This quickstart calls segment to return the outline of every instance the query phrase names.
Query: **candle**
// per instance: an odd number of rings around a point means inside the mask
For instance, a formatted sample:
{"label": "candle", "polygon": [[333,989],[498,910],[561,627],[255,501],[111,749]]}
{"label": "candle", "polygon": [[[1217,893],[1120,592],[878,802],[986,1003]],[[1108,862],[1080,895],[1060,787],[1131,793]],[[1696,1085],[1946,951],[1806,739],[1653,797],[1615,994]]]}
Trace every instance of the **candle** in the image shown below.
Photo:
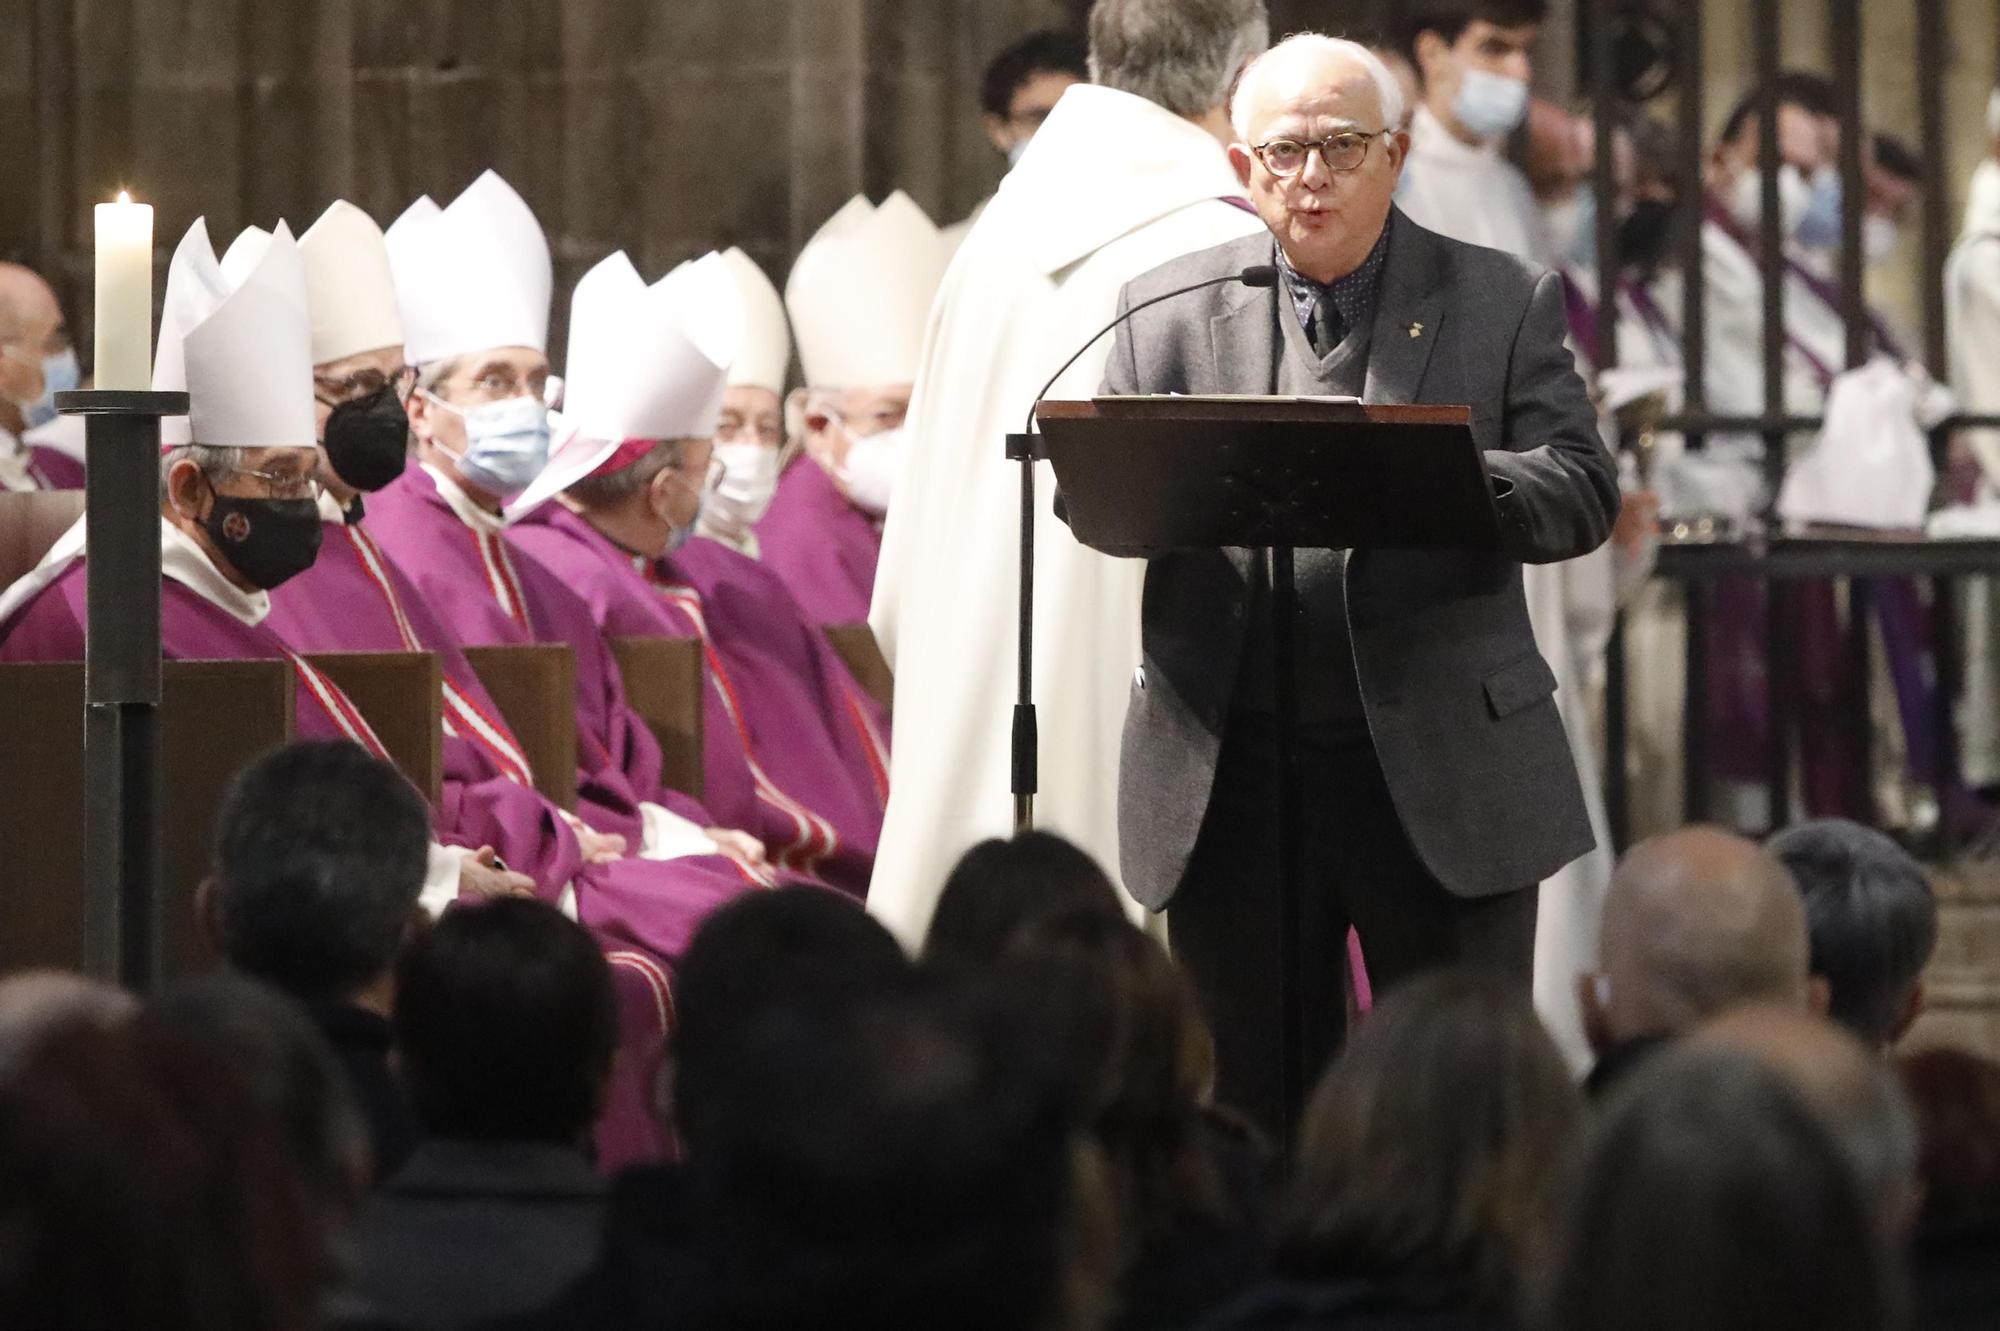
{"label": "candle", "polygon": [[133,203],[123,190],[116,202],[95,205],[95,317],[94,364],[95,388],[102,390],[144,391],[151,385],[152,206]]}

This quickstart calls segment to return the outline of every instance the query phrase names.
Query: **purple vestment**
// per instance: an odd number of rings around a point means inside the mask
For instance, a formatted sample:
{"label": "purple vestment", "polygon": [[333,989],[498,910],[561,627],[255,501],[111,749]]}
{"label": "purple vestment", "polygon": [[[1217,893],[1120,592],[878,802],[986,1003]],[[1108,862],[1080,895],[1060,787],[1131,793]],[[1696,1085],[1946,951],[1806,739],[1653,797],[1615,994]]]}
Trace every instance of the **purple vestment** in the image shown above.
{"label": "purple vestment", "polygon": [[783,473],[768,511],[755,528],[762,561],[781,579],[813,624],[862,624],[868,617],[881,541],[881,525],[842,495],[822,467],[805,454],[798,454]]}
{"label": "purple vestment", "polygon": [[704,726],[704,803],[725,823],[758,835],[779,865],[811,873],[859,898],[866,893],[887,794],[886,715],[861,689],[821,631],[809,622],[777,577],[759,563],[709,540],[696,539],[672,556],[646,563],[628,554],[574,513],[550,502],[509,529],[512,539],[583,598],[604,635],[701,638],[708,666]]}

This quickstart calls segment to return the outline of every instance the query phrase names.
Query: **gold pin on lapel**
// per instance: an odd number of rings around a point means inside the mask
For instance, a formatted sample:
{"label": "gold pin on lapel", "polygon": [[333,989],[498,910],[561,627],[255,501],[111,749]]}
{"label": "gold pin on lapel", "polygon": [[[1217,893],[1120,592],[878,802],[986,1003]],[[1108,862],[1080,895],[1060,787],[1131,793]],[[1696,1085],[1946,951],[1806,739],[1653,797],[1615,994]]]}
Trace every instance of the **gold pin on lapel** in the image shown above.
{"label": "gold pin on lapel", "polygon": [[1424,326],[1421,322],[1414,322],[1409,326],[1408,333],[1409,337],[1413,339],[1420,337],[1422,334]]}

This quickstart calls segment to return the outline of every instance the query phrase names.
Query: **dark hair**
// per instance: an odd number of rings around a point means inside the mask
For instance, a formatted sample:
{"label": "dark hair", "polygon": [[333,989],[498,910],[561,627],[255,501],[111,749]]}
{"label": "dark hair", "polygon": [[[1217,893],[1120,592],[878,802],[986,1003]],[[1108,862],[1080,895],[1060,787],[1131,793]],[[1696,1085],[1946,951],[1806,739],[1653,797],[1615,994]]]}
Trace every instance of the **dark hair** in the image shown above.
{"label": "dark hair", "polygon": [[253,763],[236,776],[219,815],[215,854],[216,906],[223,950],[232,965],[309,1000],[340,999],[384,974],[392,964],[425,880],[430,832],[429,815],[419,794],[394,768],[347,741],[292,744]]}
{"label": "dark hair", "polygon": [[1215,1076],[1214,1047],[1189,980],[1158,944],[1121,918],[1083,906],[1029,922],[1020,929],[997,967],[996,979],[1017,1005],[1029,1030],[1064,1062],[1077,1121],[1091,1133],[1104,1152],[1127,1251],[1192,1215],[1234,1221],[1211,1148],[1205,1104]]}
{"label": "dark hair", "polygon": [[1051,915],[1081,909],[1121,923],[1125,918],[1116,888],[1098,864],[1084,851],[1057,835],[1028,830],[1010,840],[990,839],[974,845],[958,861],[944,885],[925,940],[923,958],[928,962],[982,969],[998,959],[1024,927]]}
{"label": "dark hair", "polygon": [[1936,1048],[1915,1053],[1899,1061],[1904,1087],[1918,1122],[1921,1145],[1919,1169],[1925,1220],[1945,1224],[1968,1218],[1985,1219],[2000,1212],[2000,1063],[1963,1050]]}
{"label": "dark hair", "polygon": [[587,931],[547,904],[527,898],[502,898],[450,910],[408,947],[397,968],[393,1030],[402,1073],[423,1124],[436,1137],[573,1142],[591,1125],[597,1111],[616,1043],[616,1008],[609,968]]}
{"label": "dark hair", "polygon": [[1007,117],[1014,94],[1037,74],[1066,72],[1080,81],[1088,80],[1087,49],[1084,39],[1072,32],[1061,30],[1040,30],[1029,34],[1010,44],[993,57],[986,66],[981,80],[980,105],[984,113],[1003,118]]}
{"label": "dark hair", "polygon": [[909,979],[911,964],[886,928],[847,898],[818,888],[791,887],[745,896],[709,916],[697,930],[678,967],[675,989],[675,1025],[669,1041],[673,1060],[672,1109],[683,1142],[699,1141],[708,1104],[730,1102],[723,1083],[742,1069],[740,1046],[746,1031],[769,1013],[822,1010],[867,999]]}
{"label": "dark hair", "polygon": [[586,508],[599,509],[613,506],[645,489],[662,472],[680,463],[683,440],[658,440],[650,450],[630,465],[610,473],[593,473],[573,482],[565,492]]}
{"label": "dark hair", "polygon": [[[1840,101],[1837,85],[1825,76],[1807,71],[1791,70],[1779,73],[1774,80],[1776,106],[1793,105],[1816,117],[1833,118],[1839,115]],[[1721,134],[1721,142],[1735,141],[1749,120],[1759,109],[1760,91],[1753,86],[1731,109]]]}
{"label": "dark hair", "polygon": [[356,1186],[370,1174],[368,1130],[340,1063],[314,1023],[294,999],[256,980],[223,972],[180,981],[149,1001],[144,1011],[150,1020],[237,1071],[260,1110],[282,1129],[300,1179],[330,1214],[343,1213],[360,1201]]}
{"label": "dark hair", "polygon": [[1831,991],[1830,1017],[1866,1040],[1882,1044],[1893,1038],[1912,991],[1935,949],[1938,932],[1937,905],[1928,879],[1915,859],[1883,833],[1844,819],[1823,819],[1801,823],[1771,838],[1767,848],[1791,871],[1806,905],[1813,973],[1826,979]]}
{"label": "dark hair", "polygon": [[1402,49],[1413,65],[1419,68],[1416,52],[1418,40],[1425,32],[1434,32],[1448,45],[1454,45],[1473,22],[1483,21],[1504,29],[1542,23],[1547,19],[1548,0],[1417,0],[1404,14],[1402,25]]}
{"label": "dark hair", "polygon": [[1886,173],[1906,182],[1919,183],[1923,175],[1923,162],[1919,153],[1900,138],[1887,133],[1877,132],[1871,136],[1876,164]]}
{"label": "dark hair", "polygon": [[1581,1099],[1562,1057],[1521,993],[1485,974],[1452,970],[1417,978],[1388,993],[1365,1018],[1312,1095],[1300,1134],[1296,1172],[1280,1225],[1276,1264],[1284,1274],[1304,1279],[1364,1278],[1408,1289],[1440,1291],[1497,1315],[1511,1312],[1520,1293],[1516,1280],[1541,1252],[1547,1217],[1548,1183],[1581,1116]]}
{"label": "dark hair", "polygon": [[1622,1086],[1589,1136],[1572,1178],[1547,1296],[1549,1331],[1598,1331],[1611,1327],[1643,1327],[1653,1331],[1881,1331],[1903,1326],[1901,1274],[1854,1173],[1831,1131],[1780,1072],[1736,1051],[1680,1047],[1659,1054]]}
{"label": "dark hair", "polygon": [[18,1076],[0,1084],[0,1276],[0,1326],[144,1326],[169,1331],[289,1331],[314,1325],[322,1289],[324,1237],[275,1126],[231,1068],[142,1016],[116,1029],[81,1027],[38,1051]]}
{"label": "dark hair", "polygon": [[696,1257],[702,1277],[694,1323],[760,1331],[820,1324],[836,1309],[842,1325],[1000,1331],[1063,1325],[1069,1271],[1080,1256],[1070,1226],[1074,1140],[1059,1079],[1046,1073],[1006,1015],[968,990],[921,978],[858,1006],[769,1011],[746,1032],[730,1084],[731,1112],[716,1114],[714,1136],[689,1158],[692,1213],[703,1217]]}

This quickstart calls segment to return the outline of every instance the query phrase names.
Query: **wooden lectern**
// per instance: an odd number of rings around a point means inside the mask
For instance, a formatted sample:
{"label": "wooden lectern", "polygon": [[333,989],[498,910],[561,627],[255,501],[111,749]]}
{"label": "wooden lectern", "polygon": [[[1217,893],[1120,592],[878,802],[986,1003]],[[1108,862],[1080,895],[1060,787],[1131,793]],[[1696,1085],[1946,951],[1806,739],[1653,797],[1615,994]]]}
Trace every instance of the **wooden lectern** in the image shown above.
{"label": "wooden lectern", "polygon": [[1492,548],[1501,536],[1491,480],[1470,429],[1466,406],[1365,405],[1350,399],[1170,396],[1042,402],[1035,413],[1059,487],[1058,509],[1080,543],[1109,555],[1140,558],[1179,549],[1242,547],[1262,550],[1268,563],[1275,667],[1274,700],[1280,736],[1281,957],[1283,1083],[1289,1141],[1316,1069],[1305,1067],[1299,942],[1301,793],[1298,788],[1296,641],[1298,611],[1292,557],[1297,548]]}

